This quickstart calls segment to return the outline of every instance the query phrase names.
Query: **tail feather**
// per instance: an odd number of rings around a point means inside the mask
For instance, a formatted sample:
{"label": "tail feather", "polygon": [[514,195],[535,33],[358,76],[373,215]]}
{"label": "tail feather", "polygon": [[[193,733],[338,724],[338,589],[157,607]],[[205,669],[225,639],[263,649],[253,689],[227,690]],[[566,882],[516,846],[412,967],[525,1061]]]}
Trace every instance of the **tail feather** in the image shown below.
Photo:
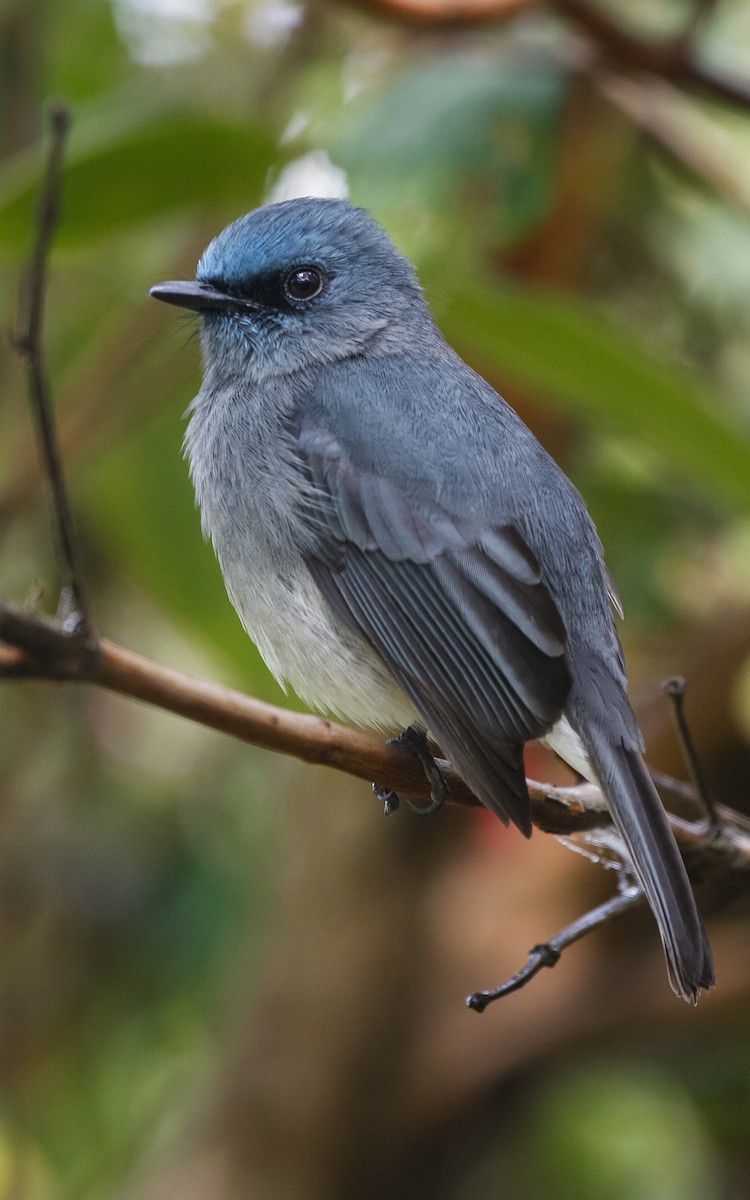
{"label": "tail feather", "polygon": [[715,984],[711,950],[684,865],[660,800],[639,752],[614,743],[603,732],[587,728],[583,738],[599,783],[607,800],[615,826],[623,839],[630,854],[634,871],[643,888],[657,922],[666,957],[671,986],[680,997],[696,1002],[701,990]]}

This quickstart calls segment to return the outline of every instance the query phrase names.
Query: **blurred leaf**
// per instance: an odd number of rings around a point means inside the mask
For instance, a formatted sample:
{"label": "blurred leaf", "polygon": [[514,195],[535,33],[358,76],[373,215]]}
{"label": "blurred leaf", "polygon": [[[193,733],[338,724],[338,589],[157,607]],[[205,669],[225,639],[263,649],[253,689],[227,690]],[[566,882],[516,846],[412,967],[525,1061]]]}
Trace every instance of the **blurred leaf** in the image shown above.
{"label": "blurred leaf", "polygon": [[478,187],[482,203],[488,189],[500,198],[494,209],[503,240],[518,238],[546,211],[552,197],[558,119],[567,84],[564,72],[535,60],[514,62],[494,52],[441,55],[428,60],[412,59],[399,73],[391,73],[376,94],[366,93],[349,115],[350,130],[332,145],[335,157],[350,171],[371,205],[377,195],[391,192],[396,202],[403,202],[404,193],[416,193],[422,202],[444,203],[446,190],[455,186],[464,195],[469,187]]}
{"label": "blurred leaf", "polygon": [[626,614],[628,637],[632,638],[637,627],[651,626],[660,635],[677,614],[675,595],[665,584],[663,569],[667,546],[699,555],[718,524],[717,515],[701,494],[688,496],[673,480],[673,487],[652,469],[654,456],[649,452],[641,454],[635,443],[629,441],[627,448],[611,439],[600,439],[593,454],[588,452],[574,478],[593,517]]}
{"label": "blurred leaf", "polygon": [[733,424],[706,382],[682,368],[657,361],[591,306],[579,300],[524,288],[478,288],[466,293],[441,287],[447,302],[441,313],[441,325],[448,338],[460,345],[469,357],[527,389],[547,403],[590,418],[601,428],[606,421],[649,447],[671,471],[689,473],[691,486],[700,485],[722,502],[745,508],[750,504],[750,432]]}
{"label": "blurred leaf", "polygon": [[69,104],[92,99],[101,93],[112,93],[115,87],[132,69],[126,50],[116,31],[113,11],[115,6],[109,3],[103,4],[96,0],[66,0],[65,5],[47,3],[49,69],[50,75],[48,95],[64,97]]}
{"label": "blurred leaf", "polygon": [[19,1186],[23,1186],[23,1200],[52,1200],[55,1195],[55,1185],[49,1166],[41,1152],[39,1145],[32,1139],[23,1135],[17,1128],[3,1123],[0,1127],[0,1196],[9,1198],[20,1195]]}
{"label": "blurred leaf", "polygon": [[[91,242],[134,223],[199,206],[225,206],[243,212],[257,201],[274,153],[272,140],[256,122],[184,113],[139,114],[135,119],[111,116],[73,125],[63,187],[63,213],[57,242],[64,248]],[[40,150],[17,156],[0,169],[0,248],[26,246],[40,182]]]}
{"label": "blurred leaf", "polygon": [[[262,935],[273,858],[271,810],[247,802],[258,782],[246,752],[220,801],[206,799],[206,788],[216,782],[210,765],[173,807],[133,807],[128,800],[148,780],[130,771],[122,780],[110,774],[80,828],[61,825],[56,831],[57,841],[78,850],[66,879],[56,855],[47,877],[47,899],[62,930],[79,929],[84,951],[59,967],[73,993],[51,1049],[43,1048],[40,1070],[31,1073],[14,1095],[17,1111],[16,1155],[37,1146],[54,1170],[55,1193],[31,1191],[32,1173],[22,1193],[3,1188],[3,1129],[0,1125],[0,1195],[59,1200],[108,1200],[142,1157],[166,1138],[177,1136],[184,1119],[183,1098],[204,1086],[207,1057],[216,1051],[213,1044],[223,1002],[221,984],[227,964]],[[67,893],[71,880],[88,902],[76,911]],[[236,858],[225,853],[225,843],[231,842]],[[117,896],[126,875],[125,895]]]}
{"label": "blurred leaf", "polygon": [[526,1132],[522,1170],[528,1182],[517,1194],[543,1195],[551,1200],[596,1200],[605,1195],[610,1200],[709,1200],[724,1194],[717,1179],[713,1146],[685,1089],[666,1072],[613,1064],[565,1074],[552,1080],[542,1092]]}

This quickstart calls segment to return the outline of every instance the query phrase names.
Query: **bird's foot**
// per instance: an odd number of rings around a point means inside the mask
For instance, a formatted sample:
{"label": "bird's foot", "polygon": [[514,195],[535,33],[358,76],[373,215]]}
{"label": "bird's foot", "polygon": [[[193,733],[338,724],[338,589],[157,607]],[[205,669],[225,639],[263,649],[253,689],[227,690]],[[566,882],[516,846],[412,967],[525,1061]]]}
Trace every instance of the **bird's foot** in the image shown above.
{"label": "bird's foot", "polygon": [[[401,747],[408,750],[419,760],[430,784],[431,794],[431,802],[424,806],[415,805],[407,799],[407,804],[412,811],[420,815],[430,815],[438,810],[443,804],[447,794],[447,785],[437,764],[429,749],[426,733],[419,726],[411,725],[396,737],[387,740],[387,744]],[[400,807],[399,797],[394,790],[372,783],[373,793],[384,803],[384,815],[390,815]]]}
{"label": "bird's foot", "polygon": [[383,786],[376,783],[372,783],[372,790],[377,799],[383,803],[384,809],[384,815],[388,816],[397,811],[400,806],[400,799],[397,793],[392,789]]}

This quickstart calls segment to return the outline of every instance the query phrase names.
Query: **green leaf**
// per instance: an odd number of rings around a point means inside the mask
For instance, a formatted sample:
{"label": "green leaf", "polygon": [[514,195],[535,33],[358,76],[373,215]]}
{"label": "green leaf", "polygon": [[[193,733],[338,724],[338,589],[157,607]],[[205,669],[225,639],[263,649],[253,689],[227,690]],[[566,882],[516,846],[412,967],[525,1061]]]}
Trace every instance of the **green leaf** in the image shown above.
{"label": "green leaf", "polygon": [[444,284],[435,286],[442,296],[450,296],[441,312],[441,325],[448,339],[460,346],[465,354],[510,382],[531,391],[542,401],[619,429],[649,447],[667,469],[684,474],[724,503],[745,508],[750,504],[750,431],[733,422],[709,383],[684,368],[656,360],[592,306],[580,300],[525,288],[479,288],[450,294]]}
{"label": "green leaf", "polygon": [[[62,216],[56,243],[62,247],[80,247],[138,222],[198,207],[227,207],[242,213],[256,203],[275,152],[271,139],[259,125],[230,118],[181,113],[155,116],[141,112],[136,118],[92,120],[73,125],[64,173]],[[25,247],[38,200],[42,155],[40,147],[16,157],[0,169],[0,247]]]}

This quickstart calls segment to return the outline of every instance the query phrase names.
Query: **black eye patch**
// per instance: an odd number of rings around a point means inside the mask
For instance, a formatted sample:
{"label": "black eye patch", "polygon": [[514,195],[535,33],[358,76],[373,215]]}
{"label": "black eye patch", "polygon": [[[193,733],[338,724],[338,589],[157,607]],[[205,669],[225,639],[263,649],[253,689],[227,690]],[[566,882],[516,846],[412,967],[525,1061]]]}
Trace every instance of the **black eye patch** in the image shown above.
{"label": "black eye patch", "polygon": [[290,268],[277,269],[250,278],[241,282],[209,281],[225,293],[265,309],[291,313],[299,311],[301,307],[321,294],[329,283],[329,275],[322,267],[312,264],[304,264]]}

